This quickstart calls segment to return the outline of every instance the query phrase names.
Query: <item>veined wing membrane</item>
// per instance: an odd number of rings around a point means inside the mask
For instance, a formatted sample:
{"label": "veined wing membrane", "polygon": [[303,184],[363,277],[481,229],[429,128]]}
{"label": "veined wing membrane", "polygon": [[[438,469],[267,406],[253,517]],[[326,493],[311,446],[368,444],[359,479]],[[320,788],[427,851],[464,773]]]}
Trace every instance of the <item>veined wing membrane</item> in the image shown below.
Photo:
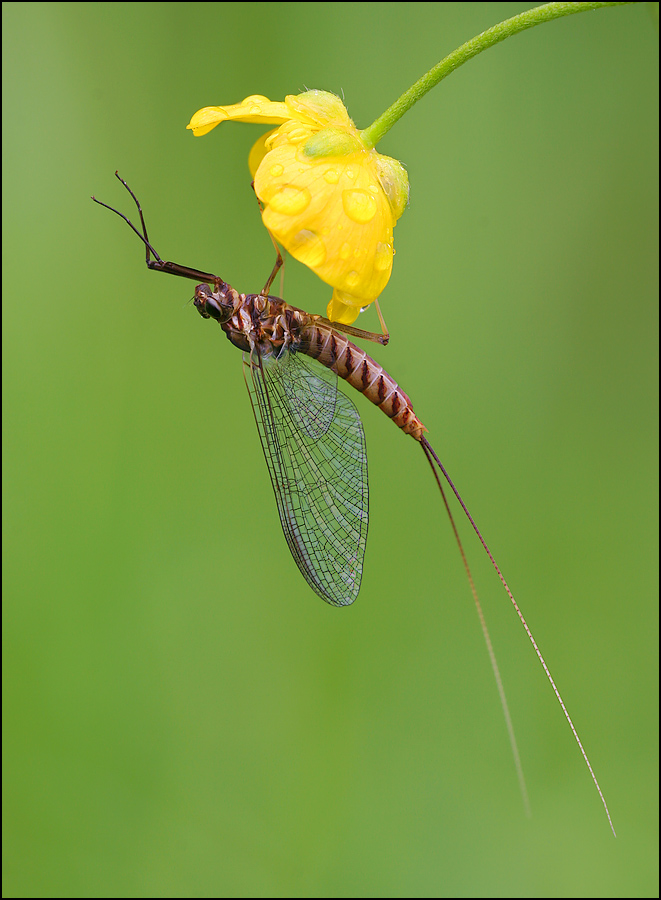
{"label": "veined wing membrane", "polygon": [[360,589],[368,523],[368,483],[365,438],[360,416],[352,401],[337,389],[336,375],[317,364],[308,364],[298,353],[288,352],[279,359],[244,355],[244,374],[273,487],[283,531],[294,560],[312,589],[328,603],[338,606],[352,604]]}
{"label": "veined wing membrane", "polygon": [[286,397],[287,405],[295,424],[312,439],[320,438],[328,431],[335,417],[337,394],[337,374],[320,364],[310,363],[299,353],[293,358],[291,352],[282,358],[281,372],[283,377],[279,380]]}

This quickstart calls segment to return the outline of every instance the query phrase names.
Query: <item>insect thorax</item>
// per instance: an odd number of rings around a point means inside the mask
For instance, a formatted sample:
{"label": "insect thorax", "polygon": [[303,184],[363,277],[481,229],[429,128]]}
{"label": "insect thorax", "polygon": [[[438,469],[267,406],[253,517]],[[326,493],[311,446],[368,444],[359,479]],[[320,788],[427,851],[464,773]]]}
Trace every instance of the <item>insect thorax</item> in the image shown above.
{"label": "insect thorax", "polygon": [[242,295],[242,302],[230,319],[221,325],[229,340],[240,349],[249,352],[258,349],[261,357],[280,356],[283,350],[296,350],[300,343],[300,329],[309,322],[310,315],[292,307],[279,298],[270,296],[259,295]]}

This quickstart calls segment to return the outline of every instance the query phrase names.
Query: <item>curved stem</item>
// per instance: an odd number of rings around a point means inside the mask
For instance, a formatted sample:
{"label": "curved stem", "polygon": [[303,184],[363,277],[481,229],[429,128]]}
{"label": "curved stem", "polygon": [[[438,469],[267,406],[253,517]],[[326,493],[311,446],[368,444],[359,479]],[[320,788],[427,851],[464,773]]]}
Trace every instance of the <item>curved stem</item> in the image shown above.
{"label": "curved stem", "polygon": [[539,24],[565,16],[600,8],[631,4],[620,2],[552,2],[525,11],[490,28],[468,41],[452,52],[416,82],[387,110],[367,128],[361,132],[361,137],[366,147],[371,149],[404,114],[433,87],[453,71],[478,54],[506,38]]}

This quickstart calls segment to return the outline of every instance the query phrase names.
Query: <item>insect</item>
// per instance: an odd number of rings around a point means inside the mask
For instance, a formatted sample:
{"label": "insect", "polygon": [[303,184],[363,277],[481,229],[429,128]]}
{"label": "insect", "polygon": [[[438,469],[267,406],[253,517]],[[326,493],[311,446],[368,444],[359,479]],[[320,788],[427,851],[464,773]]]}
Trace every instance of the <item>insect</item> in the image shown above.
{"label": "insect", "polygon": [[216,320],[232,344],[243,351],[243,371],[275,496],[283,532],[293,558],[310,587],[329,604],[342,607],[354,602],[360,588],[368,525],[368,479],[364,429],[357,409],[351,400],[336,388],[338,375],[374,403],[400,428],[420,444],[436,480],[457,541],[478,613],[501,700],[524,803],[528,809],[527,794],[511,720],[500,675],[479,600],[439,472],[456,497],[489,558],[533,646],[580,749],[615,834],[607,804],[578,735],[541,652],[502,573],[452,480],[426,437],[427,430],[414,411],[410,399],[380,364],[348,339],[352,336],[386,344],[387,337],[332,322],[297,308],[268,293],[282,261],[280,254],[264,289],[258,294],[241,294],[218,276],[162,259],[150,243],[140,203],[129,185],[115,173],[133,199],[140,217],[142,232],[119,211],[92,197],[94,201],[120,216],[145,244],[147,268],[197,281],[192,302],[202,318]]}

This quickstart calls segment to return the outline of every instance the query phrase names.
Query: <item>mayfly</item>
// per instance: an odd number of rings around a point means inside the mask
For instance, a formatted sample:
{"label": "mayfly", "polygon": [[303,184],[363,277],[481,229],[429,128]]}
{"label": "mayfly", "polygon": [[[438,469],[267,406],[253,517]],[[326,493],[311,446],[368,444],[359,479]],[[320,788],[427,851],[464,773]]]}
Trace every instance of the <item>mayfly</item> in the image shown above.
{"label": "mayfly", "polygon": [[420,444],[439,488],[459,549],[475,602],[501,700],[524,803],[528,811],[527,793],[505,694],[479,599],[439,473],[443,476],[473,528],[512,603],[564,713],[603,804],[611,829],[615,834],[608,807],[586,753],[541,652],[502,573],[461,496],[424,433],[428,431],[414,411],[410,399],[388,373],[346,335],[386,343],[387,337],[336,323],[297,308],[268,293],[282,261],[281,254],[263,290],[257,294],[241,294],[218,276],[162,259],[150,243],[140,203],[129,185],[115,173],[137,205],[142,231],[117,210],[92,197],[94,201],[120,216],[145,244],[147,268],[197,281],[192,302],[203,318],[217,321],[232,344],[243,351],[243,370],[276,501],[283,532],[293,558],[310,587],[329,604],[342,607],[354,602],[360,588],[368,525],[368,483],[365,439],[361,418],[353,402],[336,388],[338,375],[379,407],[396,425]]}

